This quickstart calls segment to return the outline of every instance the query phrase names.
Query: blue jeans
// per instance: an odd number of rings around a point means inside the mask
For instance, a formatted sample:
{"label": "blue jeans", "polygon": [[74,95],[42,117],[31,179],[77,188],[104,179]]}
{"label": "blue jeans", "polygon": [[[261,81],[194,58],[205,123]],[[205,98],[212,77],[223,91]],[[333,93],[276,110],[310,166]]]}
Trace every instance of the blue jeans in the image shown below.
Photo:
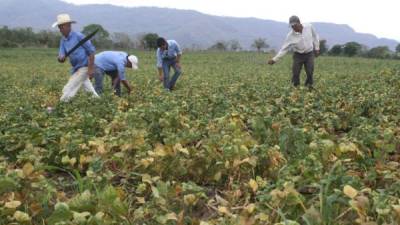
{"label": "blue jeans", "polygon": [[103,84],[104,76],[105,74],[109,76],[111,79],[111,85],[113,88],[113,84],[116,79],[118,79],[118,82],[116,86],[114,91],[117,96],[121,96],[121,88],[119,79],[118,71],[104,71],[100,68],[96,66],[95,69],[94,77],[95,79],[95,89],[98,94],[104,93],[103,92]]}
{"label": "blue jeans", "polygon": [[[162,64],[163,72],[164,78],[163,76],[164,88],[168,89],[172,89],[175,85],[179,77],[182,73],[181,69],[177,67],[176,63],[176,59],[175,58],[173,59],[163,59]],[[175,73],[170,81],[169,76],[171,67],[174,69]]]}

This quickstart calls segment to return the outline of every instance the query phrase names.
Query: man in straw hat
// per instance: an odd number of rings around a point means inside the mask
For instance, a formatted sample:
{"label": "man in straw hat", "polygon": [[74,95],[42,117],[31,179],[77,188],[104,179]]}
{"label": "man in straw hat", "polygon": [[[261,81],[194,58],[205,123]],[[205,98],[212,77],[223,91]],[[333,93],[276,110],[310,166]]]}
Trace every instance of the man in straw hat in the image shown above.
{"label": "man in straw hat", "polygon": [[[89,40],[83,44],[72,53],[69,55],[69,59],[72,66],[71,74],[72,74],[68,82],[64,87],[62,96],[60,100],[64,102],[69,101],[73,97],[74,97],[82,85],[87,92],[91,92],[95,97],[99,97],[89,79],[93,76],[94,72],[94,60],[95,48]],[[61,14],[57,16],[57,21],[53,25],[53,27],[58,27],[62,35],[60,42],[58,61],[61,63],[65,63],[67,52],[79,43],[84,37],[83,33],[76,32],[71,30],[71,24],[76,22],[72,20],[68,14]]]}
{"label": "man in straw hat", "polygon": [[314,61],[314,57],[317,57],[319,54],[319,39],[318,35],[315,30],[311,24],[302,24],[298,16],[292,16],[289,20],[289,24],[292,29],[287,36],[285,41],[281,49],[276,56],[272,59],[268,61],[268,64],[273,65],[287,53],[290,49],[294,50],[292,70],[292,82],[295,87],[299,86],[300,82],[300,75],[302,67],[304,64],[307,77],[305,85],[312,88],[313,83]]}
{"label": "man in straw hat", "polygon": [[96,54],[95,59],[95,72],[94,76],[95,80],[95,89],[98,94],[101,94],[103,91],[103,85],[104,73],[111,77],[112,82],[112,86],[117,96],[121,96],[121,91],[120,82],[127,88],[129,95],[133,89],[126,78],[126,73],[125,68],[131,68],[137,71],[138,67],[138,58],[133,55],[128,55],[127,53],[118,51],[105,51],[100,53]]}

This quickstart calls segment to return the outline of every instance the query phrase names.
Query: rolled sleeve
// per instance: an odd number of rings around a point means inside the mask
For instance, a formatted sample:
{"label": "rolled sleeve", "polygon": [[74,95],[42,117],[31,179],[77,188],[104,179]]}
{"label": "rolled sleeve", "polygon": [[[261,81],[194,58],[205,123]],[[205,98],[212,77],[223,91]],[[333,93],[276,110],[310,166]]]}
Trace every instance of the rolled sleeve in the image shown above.
{"label": "rolled sleeve", "polygon": [[290,48],[292,44],[290,42],[289,38],[286,38],[285,42],[282,47],[278,53],[278,54],[272,59],[276,62],[281,59],[284,55],[286,55],[289,50],[289,48]]}
{"label": "rolled sleeve", "polygon": [[117,65],[118,70],[118,74],[121,81],[122,81],[126,80],[125,69],[125,65],[122,63],[118,63],[118,67]]}
{"label": "rolled sleeve", "polygon": [[59,55],[60,57],[64,57],[66,54],[65,48],[64,45],[64,41],[62,39],[60,40]]}

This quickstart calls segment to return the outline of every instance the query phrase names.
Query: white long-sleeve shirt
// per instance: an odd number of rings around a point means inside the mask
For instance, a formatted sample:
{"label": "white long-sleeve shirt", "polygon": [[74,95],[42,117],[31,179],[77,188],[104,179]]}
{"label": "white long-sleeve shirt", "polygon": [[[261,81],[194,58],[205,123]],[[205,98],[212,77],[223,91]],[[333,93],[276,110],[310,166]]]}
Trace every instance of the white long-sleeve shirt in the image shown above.
{"label": "white long-sleeve shirt", "polygon": [[293,30],[291,30],[288,34],[284,43],[278,54],[272,59],[276,62],[280,59],[291,49],[293,49],[295,53],[296,52],[304,54],[304,53],[308,53],[314,50],[319,50],[319,37],[315,30],[311,24],[303,24],[303,29],[302,33],[298,33]]}

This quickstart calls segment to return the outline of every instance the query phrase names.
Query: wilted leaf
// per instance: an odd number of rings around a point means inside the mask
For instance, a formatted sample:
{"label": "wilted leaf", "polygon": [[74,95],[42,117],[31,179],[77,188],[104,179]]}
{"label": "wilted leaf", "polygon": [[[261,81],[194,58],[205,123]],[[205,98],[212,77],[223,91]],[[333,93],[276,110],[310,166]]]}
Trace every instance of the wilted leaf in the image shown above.
{"label": "wilted leaf", "polygon": [[192,206],[196,204],[197,200],[196,196],[193,194],[189,194],[184,196],[184,201],[185,205],[190,206]]}
{"label": "wilted leaf", "polygon": [[22,169],[25,177],[28,177],[33,173],[34,169],[33,165],[30,163],[26,163],[23,167]]}
{"label": "wilted leaf", "polygon": [[349,185],[345,185],[343,189],[343,193],[350,198],[352,198],[352,199],[356,197],[358,195],[358,191]]}
{"label": "wilted leaf", "polygon": [[229,209],[228,208],[224,206],[220,206],[219,208],[218,206],[218,212],[225,215],[230,215]]}
{"label": "wilted leaf", "polygon": [[173,220],[177,221],[178,219],[176,214],[174,213],[170,213],[166,215],[167,220]]}
{"label": "wilted leaf", "polygon": [[23,223],[31,221],[31,219],[29,215],[27,213],[19,211],[16,211],[13,216],[16,221],[22,223]]}
{"label": "wilted leaf", "polygon": [[5,204],[5,208],[14,209],[18,208],[21,204],[21,202],[19,201],[10,201],[12,202],[8,202]]}
{"label": "wilted leaf", "polygon": [[247,213],[252,214],[254,211],[256,207],[256,205],[254,204],[248,204],[250,205],[246,206],[246,208],[245,208],[247,212]]}
{"label": "wilted leaf", "polygon": [[253,179],[251,179],[248,184],[252,190],[253,192],[257,192],[258,188],[258,186],[257,182]]}

